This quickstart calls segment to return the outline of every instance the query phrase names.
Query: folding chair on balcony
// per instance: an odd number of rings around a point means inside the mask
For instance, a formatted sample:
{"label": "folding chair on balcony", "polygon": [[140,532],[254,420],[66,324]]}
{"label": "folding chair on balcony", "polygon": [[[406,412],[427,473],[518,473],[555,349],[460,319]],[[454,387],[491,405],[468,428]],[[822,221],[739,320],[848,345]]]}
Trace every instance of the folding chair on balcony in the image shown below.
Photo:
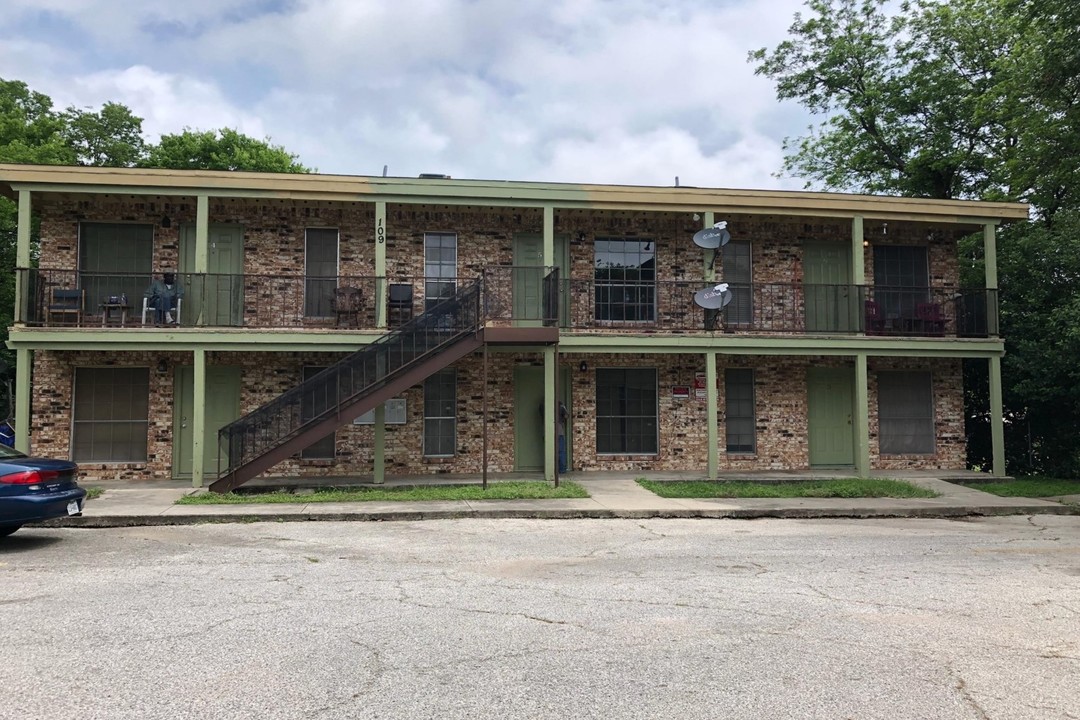
{"label": "folding chair on balcony", "polygon": [[[50,292],[50,301],[47,308],[47,316],[48,324],[72,325],[80,326],[82,322],[82,317],[85,310],[85,290],[79,289],[52,288]],[[55,318],[59,318],[58,323]]]}
{"label": "folding chair on balcony", "polygon": [[390,327],[396,327],[404,324],[413,319],[413,284],[396,283],[389,285],[388,319]]}
{"label": "folding chair on balcony", "polygon": [[944,335],[944,330],[945,322],[941,314],[941,306],[937,303],[921,303],[916,305],[916,316],[921,330],[924,334],[937,336]]}
{"label": "folding chair on balcony", "polygon": [[[152,323],[156,324],[159,320],[158,315],[158,310],[150,305],[150,299],[145,297],[143,299],[141,314],[141,321],[143,325],[147,325],[147,317],[149,316]],[[183,298],[177,298],[175,313],[173,313],[173,325],[180,326],[181,311]]]}
{"label": "folding chair on balcony", "polygon": [[333,311],[336,315],[336,325],[351,324],[356,327],[360,327],[360,312],[362,308],[361,288],[351,287],[337,287],[334,291],[331,303]]}

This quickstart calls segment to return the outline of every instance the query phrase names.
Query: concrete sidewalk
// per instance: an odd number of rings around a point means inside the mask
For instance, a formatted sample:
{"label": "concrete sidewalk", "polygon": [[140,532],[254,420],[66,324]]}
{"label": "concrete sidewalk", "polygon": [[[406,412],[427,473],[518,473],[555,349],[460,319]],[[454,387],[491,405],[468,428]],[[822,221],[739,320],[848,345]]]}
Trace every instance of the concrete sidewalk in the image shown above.
{"label": "concrete sidewalk", "polygon": [[189,487],[109,486],[100,498],[87,502],[82,517],[66,518],[45,524],[55,526],[102,527],[193,524],[211,522],[292,521],[370,521],[481,518],[539,518],[562,519],[585,518],[863,518],[886,517],[955,517],[1023,514],[1080,514],[1080,506],[1036,499],[999,497],[934,477],[908,476],[902,479],[941,493],[936,499],[857,498],[853,499],[815,498],[777,499],[670,499],[658,497],[637,484],[631,474],[608,474],[601,475],[585,474],[569,478],[589,491],[589,499],[374,502],[217,505],[175,505],[176,500],[195,491]]}

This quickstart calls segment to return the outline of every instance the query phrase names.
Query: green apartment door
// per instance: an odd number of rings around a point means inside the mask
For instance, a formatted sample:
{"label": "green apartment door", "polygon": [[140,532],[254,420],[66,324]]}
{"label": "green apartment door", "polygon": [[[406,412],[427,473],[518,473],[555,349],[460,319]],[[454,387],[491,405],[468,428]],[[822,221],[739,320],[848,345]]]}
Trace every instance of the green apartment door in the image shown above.
{"label": "green apartment door", "polygon": [[854,373],[850,368],[811,368],[807,370],[809,460],[811,466],[854,466],[853,419],[853,395]]}
{"label": "green apartment door", "polygon": [[[243,272],[243,227],[236,225],[209,225],[208,276],[192,278],[185,290],[182,323],[193,323],[201,317],[201,324],[216,326],[240,326],[242,322]],[[180,234],[180,270],[186,277],[195,270],[195,226],[183,225]]]}
{"label": "green apartment door", "polygon": [[[535,233],[516,233],[513,242],[513,275],[512,282],[513,304],[513,317],[521,324],[529,325],[538,324],[543,318],[544,283],[543,244],[543,236]],[[555,265],[559,268],[560,276],[559,288],[560,324],[565,325],[569,316],[566,300],[567,296],[568,278],[566,274],[569,263],[569,235],[562,234],[554,237]]]}
{"label": "green apartment door", "polygon": [[[229,366],[207,366],[205,436],[203,445],[204,471],[208,477],[216,475],[219,465],[218,430],[240,416],[240,368]],[[194,389],[194,367],[185,366],[178,368],[175,386],[176,403],[174,413],[173,474],[178,477],[192,475],[192,464]]]}
{"label": "green apartment door", "polygon": [[[544,442],[543,419],[541,410],[544,398],[544,368],[540,366],[519,366],[514,368],[514,409],[515,471],[542,472],[544,467]],[[570,399],[570,379],[569,368],[563,368],[559,381],[559,394],[569,413],[571,408]],[[573,467],[571,434],[567,427],[567,451],[568,467]]]}
{"label": "green apartment door", "polygon": [[850,248],[849,244],[824,242],[807,242],[804,246],[803,264],[804,276],[806,329],[810,332],[848,332],[856,330],[858,315],[853,313],[853,297],[851,289],[851,269]]}

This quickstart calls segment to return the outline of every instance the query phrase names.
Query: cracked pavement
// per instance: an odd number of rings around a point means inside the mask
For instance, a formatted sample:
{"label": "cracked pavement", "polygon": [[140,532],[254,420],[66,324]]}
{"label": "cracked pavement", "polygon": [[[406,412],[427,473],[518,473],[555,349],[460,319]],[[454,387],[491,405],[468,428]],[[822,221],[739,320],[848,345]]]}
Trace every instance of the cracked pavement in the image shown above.
{"label": "cracked pavement", "polygon": [[381,523],[265,523],[91,530],[28,528],[0,542],[0,623],[4,639],[5,694],[0,718],[474,718],[958,718],[1080,718],[1080,517],[1036,516],[965,520],[459,520]]}

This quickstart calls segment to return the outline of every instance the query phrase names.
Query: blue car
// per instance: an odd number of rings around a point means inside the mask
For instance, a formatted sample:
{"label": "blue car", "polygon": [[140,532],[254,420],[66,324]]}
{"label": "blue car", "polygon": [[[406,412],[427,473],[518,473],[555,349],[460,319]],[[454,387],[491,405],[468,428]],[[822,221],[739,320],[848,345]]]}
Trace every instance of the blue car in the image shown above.
{"label": "blue car", "polygon": [[77,483],[77,465],[69,461],[29,457],[7,446],[0,445],[0,538],[9,535],[17,530],[24,524],[55,518],[81,514],[86,493]]}

